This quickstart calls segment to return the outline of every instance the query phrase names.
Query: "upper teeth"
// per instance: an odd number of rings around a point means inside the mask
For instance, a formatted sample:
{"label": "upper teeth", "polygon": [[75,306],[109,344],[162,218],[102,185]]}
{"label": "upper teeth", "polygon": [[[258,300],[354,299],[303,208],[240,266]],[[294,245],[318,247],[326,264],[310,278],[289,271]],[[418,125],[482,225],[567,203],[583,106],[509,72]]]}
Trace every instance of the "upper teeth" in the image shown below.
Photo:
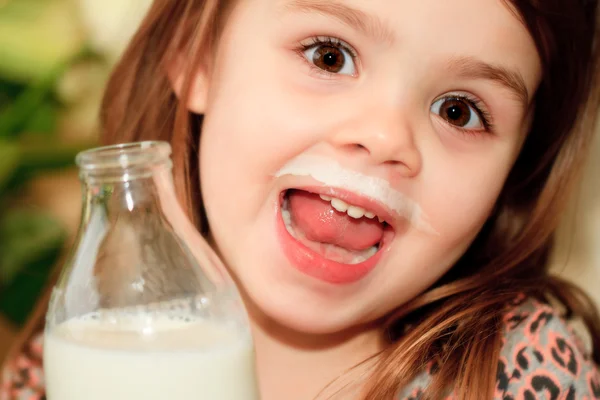
{"label": "upper teeth", "polygon": [[[321,199],[325,201],[331,202],[331,206],[336,210],[340,212],[344,212],[348,214],[351,218],[359,219],[365,217],[369,219],[373,219],[376,215],[374,212],[368,211],[363,208],[349,204],[340,199],[324,195],[320,195]],[[378,216],[379,222],[383,222],[382,218]]]}

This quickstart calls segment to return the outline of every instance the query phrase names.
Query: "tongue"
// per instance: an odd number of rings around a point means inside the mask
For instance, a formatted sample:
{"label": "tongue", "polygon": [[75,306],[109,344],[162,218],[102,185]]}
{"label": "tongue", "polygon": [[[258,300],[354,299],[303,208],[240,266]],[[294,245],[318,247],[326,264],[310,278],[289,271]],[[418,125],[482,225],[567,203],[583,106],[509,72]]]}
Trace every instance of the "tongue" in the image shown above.
{"label": "tongue", "polygon": [[291,191],[289,195],[289,206],[292,220],[297,229],[302,230],[307,239],[317,242],[333,244],[351,250],[365,250],[375,245],[381,241],[383,234],[383,226],[375,219],[369,219],[365,218],[355,219],[332,208],[330,203],[323,200],[317,195],[303,191]]}

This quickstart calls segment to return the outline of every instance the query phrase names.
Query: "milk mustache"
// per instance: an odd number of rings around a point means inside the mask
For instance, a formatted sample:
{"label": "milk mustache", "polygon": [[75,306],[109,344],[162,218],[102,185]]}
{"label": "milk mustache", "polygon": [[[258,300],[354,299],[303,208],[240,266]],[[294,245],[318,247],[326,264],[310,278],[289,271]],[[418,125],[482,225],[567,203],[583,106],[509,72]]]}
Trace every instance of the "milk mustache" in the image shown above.
{"label": "milk mustache", "polygon": [[45,361],[47,394],[49,400],[259,400],[254,367],[254,351],[250,335],[240,333],[226,326],[180,315],[176,316],[152,317],[152,324],[141,328],[142,333],[146,328],[148,336],[140,338],[139,329],[145,322],[144,316],[133,316],[120,320],[118,325],[103,322],[97,315],[89,315],[60,324],[46,335],[44,353]]}

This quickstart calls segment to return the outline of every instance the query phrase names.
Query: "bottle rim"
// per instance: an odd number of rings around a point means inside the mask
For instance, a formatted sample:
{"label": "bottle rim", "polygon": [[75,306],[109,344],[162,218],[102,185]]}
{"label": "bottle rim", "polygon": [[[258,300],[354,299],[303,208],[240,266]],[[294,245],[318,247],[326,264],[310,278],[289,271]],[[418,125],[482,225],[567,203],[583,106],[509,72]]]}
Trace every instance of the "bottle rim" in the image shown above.
{"label": "bottle rim", "polygon": [[169,143],[164,141],[142,141],[98,147],[83,151],[77,154],[75,161],[79,168],[81,178],[88,180],[115,181],[127,181],[152,175],[155,168],[160,166],[170,168],[172,164],[170,157],[172,151]]}

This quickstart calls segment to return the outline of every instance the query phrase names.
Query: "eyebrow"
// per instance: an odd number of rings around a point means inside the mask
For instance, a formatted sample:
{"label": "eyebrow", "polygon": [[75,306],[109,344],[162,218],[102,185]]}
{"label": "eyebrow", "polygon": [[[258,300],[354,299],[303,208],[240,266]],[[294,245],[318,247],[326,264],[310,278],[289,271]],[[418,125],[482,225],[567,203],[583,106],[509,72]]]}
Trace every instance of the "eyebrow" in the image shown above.
{"label": "eyebrow", "polygon": [[375,16],[333,0],[292,0],[287,4],[286,8],[297,11],[309,13],[316,13],[333,17],[345,24],[360,31],[366,35],[378,41],[382,41],[391,44],[394,40],[395,35],[391,29],[383,23],[384,22]]}
{"label": "eyebrow", "polygon": [[[377,17],[346,5],[336,0],[291,0],[285,7],[291,10],[310,13],[317,13],[333,17],[345,24],[362,32],[378,41],[382,41],[392,44],[395,40],[395,35],[392,29]],[[524,108],[528,108],[530,102],[528,89],[522,76],[518,71],[511,70],[502,66],[493,65],[472,57],[456,57],[447,62],[446,69],[464,78],[490,80],[508,89],[522,105]]]}
{"label": "eyebrow", "polygon": [[472,57],[457,57],[450,60],[446,66],[447,70],[452,72],[463,78],[478,79],[482,79],[492,81],[504,87],[510,91],[523,106],[524,108],[528,108],[530,102],[528,89],[522,76],[518,71],[511,70],[505,67],[490,64]]}

